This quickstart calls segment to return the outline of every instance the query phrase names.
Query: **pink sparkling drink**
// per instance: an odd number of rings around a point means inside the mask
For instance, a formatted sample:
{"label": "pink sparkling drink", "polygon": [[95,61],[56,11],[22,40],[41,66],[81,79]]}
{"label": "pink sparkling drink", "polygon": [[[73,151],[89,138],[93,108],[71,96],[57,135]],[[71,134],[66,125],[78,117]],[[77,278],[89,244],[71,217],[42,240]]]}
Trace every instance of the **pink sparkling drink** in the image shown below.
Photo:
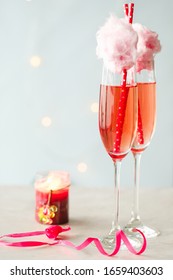
{"label": "pink sparkling drink", "polygon": [[132,148],[132,152],[138,153],[144,151],[150,143],[151,140],[155,129],[156,117],[156,82],[149,83],[145,82],[147,83],[138,83],[138,102],[139,106],[138,123],[138,127],[137,132]]}
{"label": "pink sparkling drink", "polygon": [[[121,95],[122,87],[120,86],[111,86],[101,85],[100,90],[100,97],[99,120],[99,128],[102,141],[108,153],[113,160],[120,159],[124,158],[130,150],[133,142],[136,131],[137,111],[136,105],[138,103],[133,101],[137,98],[137,87],[133,86],[127,87],[128,89],[127,104],[126,102],[125,112],[121,112],[119,108],[119,103]],[[124,118],[123,125],[121,129],[121,136],[119,132],[119,127],[117,124],[118,113],[124,114]],[[115,143],[120,142],[119,149],[117,149]],[[116,138],[121,137],[121,140]]]}

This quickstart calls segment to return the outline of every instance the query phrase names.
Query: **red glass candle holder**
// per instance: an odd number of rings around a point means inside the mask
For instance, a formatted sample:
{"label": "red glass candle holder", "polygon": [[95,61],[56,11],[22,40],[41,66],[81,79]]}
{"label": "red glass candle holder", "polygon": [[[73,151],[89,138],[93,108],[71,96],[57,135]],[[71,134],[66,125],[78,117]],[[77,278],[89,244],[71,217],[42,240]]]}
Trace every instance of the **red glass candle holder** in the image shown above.
{"label": "red glass candle holder", "polygon": [[49,171],[51,172],[41,173],[36,176],[35,184],[36,204],[35,215],[36,219],[39,223],[46,224],[66,224],[69,220],[69,192],[70,182],[69,173],[62,171]]}

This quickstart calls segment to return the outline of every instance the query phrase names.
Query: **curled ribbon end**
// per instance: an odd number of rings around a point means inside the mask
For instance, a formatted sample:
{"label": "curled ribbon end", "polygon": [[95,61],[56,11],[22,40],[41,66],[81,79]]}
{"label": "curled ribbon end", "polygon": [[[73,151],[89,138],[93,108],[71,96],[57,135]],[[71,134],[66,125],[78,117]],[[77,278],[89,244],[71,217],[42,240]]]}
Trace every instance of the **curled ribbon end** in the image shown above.
{"label": "curled ribbon end", "polygon": [[130,241],[126,235],[123,231],[120,232],[121,238],[126,246],[128,250],[134,254],[139,255],[143,253],[146,249],[147,243],[146,238],[143,232],[138,229],[135,228],[131,230],[134,232],[138,232],[141,236],[143,240],[143,242],[141,242],[141,249],[138,251],[136,251],[136,250],[132,245]]}
{"label": "curled ribbon end", "polygon": [[58,225],[54,225],[56,226],[51,226],[45,229],[45,233],[48,238],[52,239],[56,239],[58,237],[59,233],[67,231],[71,229],[70,226],[68,226],[64,228]]}
{"label": "curled ribbon end", "polygon": [[143,244],[141,250],[137,253],[138,255],[142,253],[146,250],[147,244],[147,240],[144,234],[141,230],[135,228],[134,231],[135,229],[135,231],[140,233],[143,239]]}

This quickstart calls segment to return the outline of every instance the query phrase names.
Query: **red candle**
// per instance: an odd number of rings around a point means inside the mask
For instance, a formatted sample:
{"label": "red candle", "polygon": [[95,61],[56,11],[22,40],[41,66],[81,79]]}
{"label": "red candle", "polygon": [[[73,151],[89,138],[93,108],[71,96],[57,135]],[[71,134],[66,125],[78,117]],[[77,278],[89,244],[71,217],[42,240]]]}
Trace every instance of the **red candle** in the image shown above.
{"label": "red candle", "polygon": [[69,173],[62,171],[50,171],[46,175],[40,174],[40,178],[35,181],[36,203],[36,209],[35,213],[36,219],[39,223],[46,224],[64,224],[68,222],[69,218],[69,212],[68,214],[69,206],[69,192],[70,182]]}

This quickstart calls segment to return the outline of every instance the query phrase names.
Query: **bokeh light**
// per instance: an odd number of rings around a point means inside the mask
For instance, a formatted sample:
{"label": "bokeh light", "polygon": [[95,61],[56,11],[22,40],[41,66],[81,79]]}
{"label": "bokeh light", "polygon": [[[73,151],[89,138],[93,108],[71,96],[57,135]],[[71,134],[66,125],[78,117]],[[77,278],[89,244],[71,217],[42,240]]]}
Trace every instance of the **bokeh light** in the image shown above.
{"label": "bokeh light", "polygon": [[88,168],[87,164],[83,162],[80,162],[77,166],[78,171],[82,173],[86,172]]}
{"label": "bokeh light", "polygon": [[46,116],[42,118],[41,121],[42,125],[45,127],[50,127],[52,124],[52,119],[48,116]]}
{"label": "bokeh light", "polygon": [[30,59],[30,63],[32,67],[36,68],[40,67],[40,66],[42,62],[42,61],[41,57],[37,56],[32,56]]}
{"label": "bokeh light", "polygon": [[93,113],[98,113],[99,109],[99,104],[97,102],[93,102],[95,103],[92,103],[90,108]]}

